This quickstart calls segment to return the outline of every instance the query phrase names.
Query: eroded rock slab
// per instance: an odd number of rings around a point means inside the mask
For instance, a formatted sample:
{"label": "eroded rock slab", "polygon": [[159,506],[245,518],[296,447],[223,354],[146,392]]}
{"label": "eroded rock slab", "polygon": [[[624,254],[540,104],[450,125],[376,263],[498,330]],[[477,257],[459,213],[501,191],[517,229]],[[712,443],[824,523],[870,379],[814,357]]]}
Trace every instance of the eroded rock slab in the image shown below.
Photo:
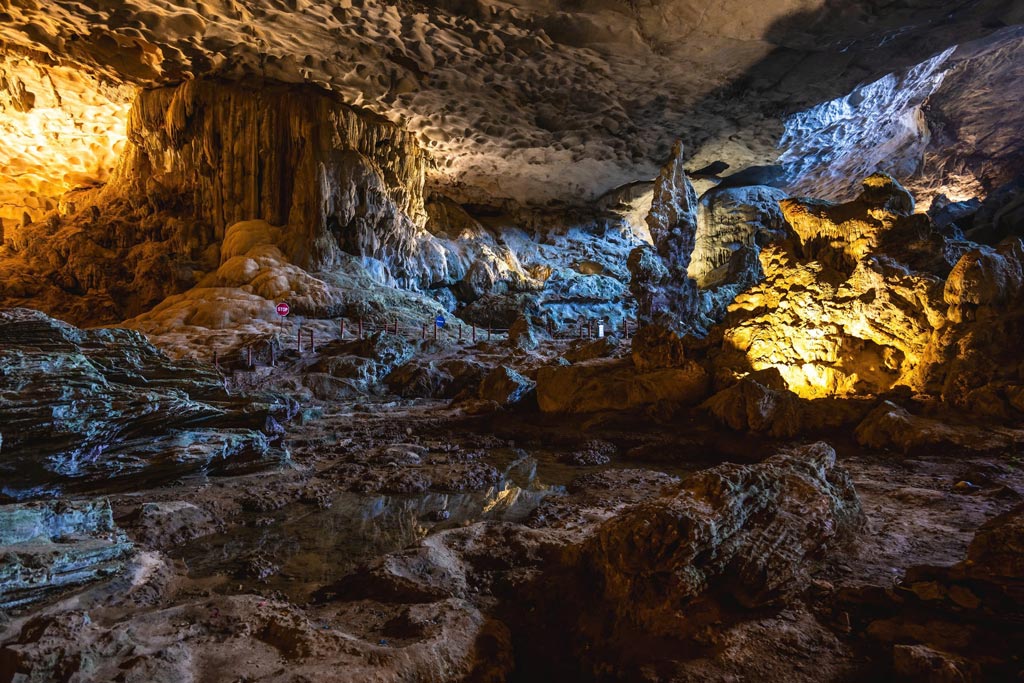
{"label": "eroded rock slab", "polygon": [[537,371],[537,393],[540,410],[552,413],[585,413],[609,410],[626,410],[663,402],[678,404],[694,404],[706,395],[709,380],[706,371],[697,362],[685,361],[679,366],[639,370],[630,359],[609,361],[599,360],[564,366],[544,366]]}
{"label": "eroded rock slab", "polygon": [[132,551],[132,543],[114,524],[110,504],[105,501],[57,501],[0,506],[0,609],[9,609],[42,599],[61,590],[113,575],[123,569],[125,557]]}
{"label": "eroded rock slab", "polygon": [[227,471],[281,452],[270,445],[279,437],[280,426],[276,418],[286,419],[293,410],[287,400],[266,396],[258,402],[229,396],[222,379],[210,366],[188,361],[171,361],[136,331],[116,329],[81,330],[28,309],[0,310],[0,429],[4,433],[0,468],[4,477],[3,496],[20,497],[132,475],[167,477],[194,470]]}

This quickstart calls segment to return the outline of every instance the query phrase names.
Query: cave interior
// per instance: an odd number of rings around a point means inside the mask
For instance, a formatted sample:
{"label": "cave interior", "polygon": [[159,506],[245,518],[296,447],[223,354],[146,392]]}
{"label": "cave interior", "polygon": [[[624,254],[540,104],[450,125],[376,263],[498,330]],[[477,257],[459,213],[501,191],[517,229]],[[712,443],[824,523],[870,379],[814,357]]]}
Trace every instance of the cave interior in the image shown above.
{"label": "cave interior", "polygon": [[1024,2],[998,0],[0,0],[0,683],[97,682],[687,683],[696,681],[998,683],[1024,680],[1024,70]]}

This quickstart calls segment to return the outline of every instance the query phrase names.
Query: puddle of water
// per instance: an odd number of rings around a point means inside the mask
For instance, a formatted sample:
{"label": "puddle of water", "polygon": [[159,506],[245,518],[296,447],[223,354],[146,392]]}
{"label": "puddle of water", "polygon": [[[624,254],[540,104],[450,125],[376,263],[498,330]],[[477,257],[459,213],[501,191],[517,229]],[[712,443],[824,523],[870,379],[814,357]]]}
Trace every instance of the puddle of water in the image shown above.
{"label": "puddle of water", "polygon": [[[192,578],[221,577],[220,590],[227,592],[246,591],[267,594],[278,590],[293,601],[302,602],[317,588],[341,578],[361,563],[414,544],[432,533],[481,520],[516,522],[525,519],[546,496],[563,494],[568,483],[583,474],[602,470],[647,467],[679,476],[701,467],[695,463],[646,463],[617,460],[599,468],[586,468],[560,463],[556,451],[534,450],[529,454],[514,448],[491,449],[486,460],[503,473],[500,482],[486,491],[459,493],[428,492],[410,495],[373,494],[340,492],[333,499],[330,509],[318,509],[298,502],[268,514],[249,514],[245,522],[226,533],[199,538],[184,547],[177,556],[185,561]],[[259,566],[251,561],[257,555],[280,570],[261,580],[253,575]]]}
{"label": "puddle of water", "polygon": [[[293,600],[305,599],[316,588],[342,577],[360,563],[411,545],[432,533],[479,520],[518,521],[526,518],[547,495],[564,493],[564,486],[538,477],[538,462],[532,458],[517,458],[505,463],[503,480],[486,491],[461,493],[427,493],[412,495],[369,494],[342,492],[334,496],[330,509],[315,509],[300,503],[291,504],[268,515],[252,515],[248,524],[235,527],[228,533],[206,536],[189,543],[177,556],[185,561],[192,578],[225,577],[223,589],[229,591],[243,590],[264,593],[280,591]],[[280,567],[280,571],[262,581],[252,576],[251,558],[257,554]]]}

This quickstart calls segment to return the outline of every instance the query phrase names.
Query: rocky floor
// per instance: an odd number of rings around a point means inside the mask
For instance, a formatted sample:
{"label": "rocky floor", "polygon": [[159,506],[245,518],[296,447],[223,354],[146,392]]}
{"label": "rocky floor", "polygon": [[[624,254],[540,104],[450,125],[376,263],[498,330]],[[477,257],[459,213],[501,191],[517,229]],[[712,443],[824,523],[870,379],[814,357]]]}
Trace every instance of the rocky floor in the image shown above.
{"label": "rocky floor", "polygon": [[[865,529],[816,567],[809,583],[788,602],[721,616],[687,656],[674,655],[671,668],[603,664],[585,675],[571,663],[573,651],[531,659],[538,646],[529,632],[516,632],[525,605],[510,604],[487,567],[474,560],[461,598],[419,594],[418,580],[433,576],[430,563],[415,565],[428,574],[395,585],[394,568],[409,547],[450,554],[453,532],[463,550],[479,543],[514,585],[516,572],[553,572],[552,538],[565,533],[587,536],[615,511],[642,501],[681,476],[726,462],[757,463],[784,445],[723,432],[698,415],[619,414],[557,421],[534,412],[503,412],[474,417],[437,400],[371,400],[353,406],[309,408],[288,435],[289,463],[271,470],[238,476],[191,475],[153,489],[109,495],[114,520],[135,543],[135,553],[122,574],[0,616],[0,680],[173,680],[314,680],[332,670],[342,680],[638,680],[859,680],[890,667],[891,649],[851,623],[851,594],[892,589],[912,566],[950,566],[961,559],[980,524],[1017,505],[1024,490],[1020,459],[1003,455],[914,457],[864,449],[837,438],[838,463],[852,477],[866,517]],[[568,618],[551,596],[530,596],[549,603],[530,607]],[[388,581],[379,578],[380,566],[391,567]],[[665,659],[655,644],[651,663]]]}

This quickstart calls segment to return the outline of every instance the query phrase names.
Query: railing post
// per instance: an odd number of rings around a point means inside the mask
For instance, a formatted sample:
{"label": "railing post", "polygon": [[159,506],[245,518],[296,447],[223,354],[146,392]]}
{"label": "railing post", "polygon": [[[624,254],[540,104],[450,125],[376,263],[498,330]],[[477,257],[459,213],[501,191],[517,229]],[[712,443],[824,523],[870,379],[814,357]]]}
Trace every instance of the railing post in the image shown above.
{"label": "railing post", "polygon": [[302,337],[302,328],[298,326],[297,333],[297,351],[301,356],[302,350],[302,345],[301,347]]}
{"label": "railing post", "polygon": [[315,349],[314,330],[311,328],[309,331],[310,351],[315,353]]}
{"label": "railing post", "polygon": [[358,322],[358,338],[361,339],[363,338],[363,321],[361,317]]}
{"label": "railing post", "polygon": [[436,322],[433,326],[433,340],[436,342],[438,338],[438,330],[439,328]]}
{"label": "railing post", "polygon": [[472,340],[473,344],[476,344],[477,338],[477,331],[474,323],[472,326]]}
{"label": "railing post", "polygon": [[253,366],[253,350],[251,345],[247,347],[247,365],[251,370]]}
{"label": "railing post", "polygon": [[458,340],[461,345],[463,338],[463,326],[460,322],[459,327],[459,335]]}

